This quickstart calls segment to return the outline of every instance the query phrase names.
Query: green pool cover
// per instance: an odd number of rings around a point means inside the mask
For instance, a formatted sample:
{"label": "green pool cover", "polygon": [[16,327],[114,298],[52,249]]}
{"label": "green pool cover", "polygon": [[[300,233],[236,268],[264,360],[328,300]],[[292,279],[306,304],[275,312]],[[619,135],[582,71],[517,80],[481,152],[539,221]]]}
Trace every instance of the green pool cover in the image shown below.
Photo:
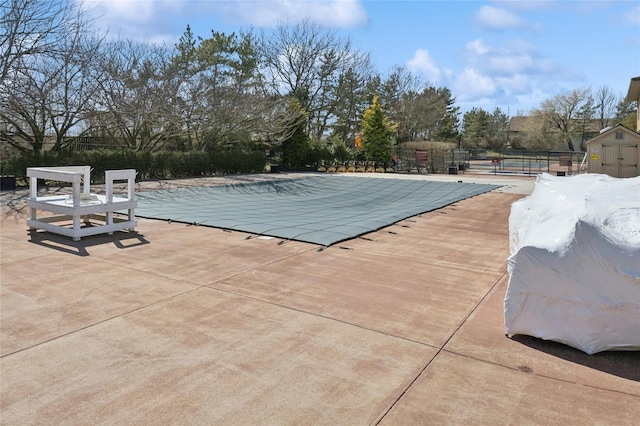
{"label": "green pool cover", "polygon": [[327,246],[368,233],[415,215],[443,207],[463,199],[487,192],[500,187],[496,185],[387,178],[379,178],[332,175],[324,175],[298,179],[283,179],[207,187],[183,188],[137,193],[136,217],[159,219],[213,227],[312,243]]}

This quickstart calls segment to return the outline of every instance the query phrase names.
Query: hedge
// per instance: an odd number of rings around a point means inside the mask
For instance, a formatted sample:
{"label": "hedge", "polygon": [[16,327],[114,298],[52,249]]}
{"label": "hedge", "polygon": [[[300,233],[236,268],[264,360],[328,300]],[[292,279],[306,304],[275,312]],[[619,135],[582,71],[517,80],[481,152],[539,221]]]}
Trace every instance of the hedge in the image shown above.
{"label": "hedge", "polygon": [[138,180],[170,179],[244,173],[256,173],[265,171],[267,161],[264,152],[258,151],[251,152],[233,151],[191,151],[183,152],[167,151],[149,152],[122,150],[77,150],[69,152],[28,152],[16,155],[2,162],[2,174],[14,176],[18,179],[26,179],[26,168],[31,167],[48,167],[59,166],[88,165],[92,167],[92,183],[101,183],[104,179],[104,171],[118,169],[136,169]]}

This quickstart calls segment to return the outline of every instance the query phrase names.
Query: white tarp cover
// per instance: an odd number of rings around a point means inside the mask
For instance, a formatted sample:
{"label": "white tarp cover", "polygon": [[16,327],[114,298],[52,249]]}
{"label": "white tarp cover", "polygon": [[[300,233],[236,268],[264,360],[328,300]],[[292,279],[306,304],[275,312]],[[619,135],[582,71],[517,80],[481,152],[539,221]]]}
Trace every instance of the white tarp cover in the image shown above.
{"label": "white tarp cover", "polygon": [[509,282],[504,301],[506,335],[523,334],[566,344],[590,354],[608,350],[640,350],[640,177],[621,179],[599,174],[586,174],[569,177],[556,177],[543,173],[538,179],[531,195],[513,204],[509,220],[511,254],[508,260]]}

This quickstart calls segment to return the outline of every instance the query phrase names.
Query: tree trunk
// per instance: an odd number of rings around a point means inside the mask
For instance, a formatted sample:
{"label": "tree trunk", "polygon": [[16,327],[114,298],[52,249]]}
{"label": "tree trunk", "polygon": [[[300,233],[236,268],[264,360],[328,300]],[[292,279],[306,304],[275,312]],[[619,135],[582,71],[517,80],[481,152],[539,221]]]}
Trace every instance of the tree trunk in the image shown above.
{"label": "tree trunk", "polygon": [[575,151],[575,149],[572,141],[569,137],[567,140],[568,149],[571,151]]}

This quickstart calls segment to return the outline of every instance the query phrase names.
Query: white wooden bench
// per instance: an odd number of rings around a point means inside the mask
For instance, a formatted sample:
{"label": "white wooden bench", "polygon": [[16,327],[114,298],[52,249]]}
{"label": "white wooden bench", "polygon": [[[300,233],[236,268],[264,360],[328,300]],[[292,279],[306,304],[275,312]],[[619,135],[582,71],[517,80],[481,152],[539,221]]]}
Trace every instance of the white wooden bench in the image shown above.
{"label": "white wooden bench", "polygon": [[[111,234],[115,231],[124,230],[132,230],[136,227],[135,210],[137,203],[134,192],[136,171],[132,169],[105,171],[105,177],[106,187],[104,195],[92,194],[90,190],[90,166],[71,166],[67,167],[39,167],[27,168],[27,176],[30,180],[30,196],[27,202],[29,213],[27,224],[31,230],[42,229],[54,233],[70,237],[75,241],[79,241],[81,237],[106,233]],[[72,183],[72,195],[38,196],[38,179]],[[127,181],[127,196],[113,196],[114,182]],[[37,214],[38,210],[50,212],[58,215],[48,215],[39,218]],[[127,210],[127,218],[114,217],[114,213]]]}

